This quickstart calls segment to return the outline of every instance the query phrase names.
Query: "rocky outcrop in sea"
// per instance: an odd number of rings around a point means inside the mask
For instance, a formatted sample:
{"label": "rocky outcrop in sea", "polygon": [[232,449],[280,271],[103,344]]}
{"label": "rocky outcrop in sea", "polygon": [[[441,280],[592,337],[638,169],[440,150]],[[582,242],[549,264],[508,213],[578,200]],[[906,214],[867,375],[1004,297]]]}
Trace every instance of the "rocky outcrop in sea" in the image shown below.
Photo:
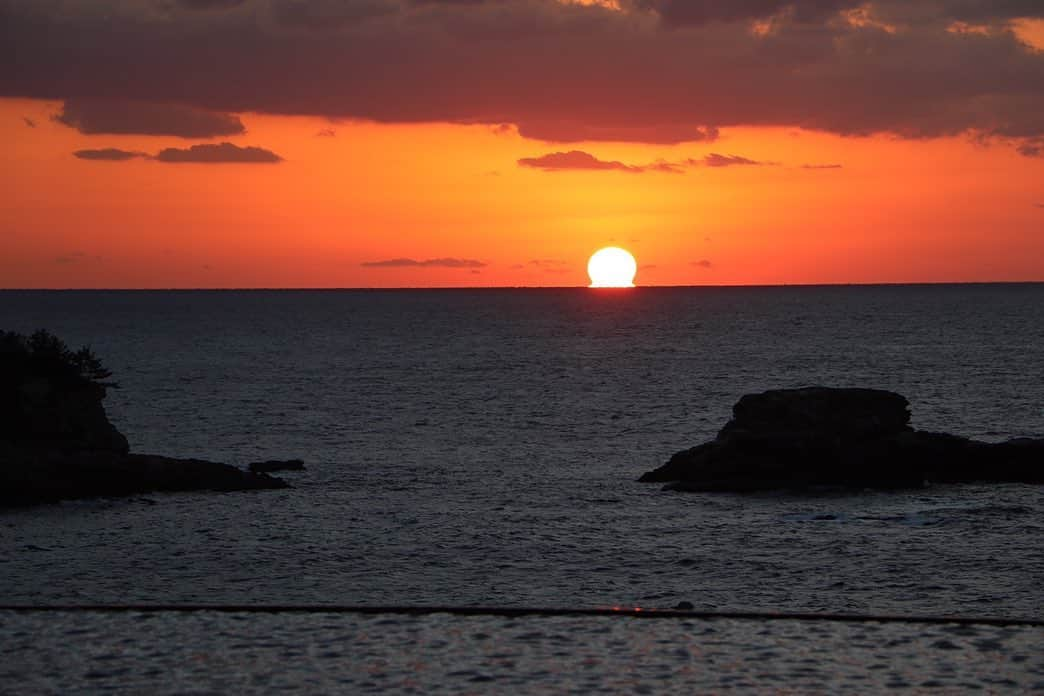
{"label": "rocky outcrop in sea", "polygon": [[287,488],[287,482],[263,473],[248,472],[227,464],[194,459],[182,459],[130,452],[127,439],[108,420],[103,404],[110,374],[87,348],[73,353],[55,336],[41,331],[29,337],[0,331],[0,506],[24,506],[76,498],[122,496],[158,491],[232,491]]}
{"label": "rocky outcrop in sea", "polygon": [[873,389],[810,387],[778,390],[744,396],[733,406],[733,417],[713,440],[675,454],[666,464],[641,476],[640,482],[663,482],[671,490],[748,492],[779,489],[806,489],[822,487],[873,488],[888,489],[918,487],[930,483],[996,482],[1044,483],[1044,439],[1019,438],[1000,443],[987,443],[949,434],[920,431],[911,427],[907,398],[893,392]]}

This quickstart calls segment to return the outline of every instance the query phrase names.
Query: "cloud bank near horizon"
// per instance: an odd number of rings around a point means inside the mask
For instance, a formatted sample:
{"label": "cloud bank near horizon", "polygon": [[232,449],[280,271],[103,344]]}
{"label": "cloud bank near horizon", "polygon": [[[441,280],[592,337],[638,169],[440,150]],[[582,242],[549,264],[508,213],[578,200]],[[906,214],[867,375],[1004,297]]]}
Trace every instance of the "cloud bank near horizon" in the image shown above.
{"label": "cloud bank near horizon", "polygon": [[434,267],[458,269],[476,269],[485,268],[488,264],[479,260],[463,258],[445,257],[421,260],[403,257],[391,259],[361,262],[360,266],[370,268],[430,268]]}
{"label": "cloud bank near horizon", "polygon": [[[776,166],[780,163],[761,161],[734,154],[726,155],[714,152],[708,154],[700,158],[691,158],[678,162],[660,160],[646,165],[635,165],[613,160],[603,160],[585,151],[574,150],[567,152],[555,152],[536,157],[518,159],[517,164],[522,167],[535,168],[548,172],[569,171],[618,171],[634,174],[653,172],[680,174],[690,167],[703,167],[720,168],[736,166]],[[807,169],[830,169],[841,168],[841,165],[801,165]]]}
{"label": "cloud bank near horizon", "polygon": [[567,152],[555,152],[536,157],[518,159],[517,164],[522,167],[534,168],[549,172],[573,170],[618,171],[635,174],[655,171],[665,173],[681,173],[682,169],[677,165],[666,162],[656,162],[646,165],[632,165],[617,161],[610,161],[602,160],[584,151],[575,150]]}
{"label": "cloud bank near horizon", "polygon": [[138,151],[130,151],[117,148],[83,149],[73,152],[73,156],[80,159],[99,161],[126,161],[134,159],[144,159],[167,163],[198,163],[207,164],[230,163],[246,163],[250,164],[283,162],[283,158],[270,150],[254,146],[241,147],[227,142],[216,144],[199,144],[184,148],[167,148],[154,155]]}

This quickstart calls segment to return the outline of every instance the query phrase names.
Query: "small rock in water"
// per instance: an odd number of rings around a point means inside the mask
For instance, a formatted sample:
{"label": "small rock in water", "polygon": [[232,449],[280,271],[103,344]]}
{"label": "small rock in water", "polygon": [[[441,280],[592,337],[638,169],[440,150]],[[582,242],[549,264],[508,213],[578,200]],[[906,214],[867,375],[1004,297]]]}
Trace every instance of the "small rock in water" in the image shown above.
{"label": "small rock in water", "polygon": [[688,601],[680,601],[675,607],[676,610],[685,611],[690,611],[695,609],[694,604]]}

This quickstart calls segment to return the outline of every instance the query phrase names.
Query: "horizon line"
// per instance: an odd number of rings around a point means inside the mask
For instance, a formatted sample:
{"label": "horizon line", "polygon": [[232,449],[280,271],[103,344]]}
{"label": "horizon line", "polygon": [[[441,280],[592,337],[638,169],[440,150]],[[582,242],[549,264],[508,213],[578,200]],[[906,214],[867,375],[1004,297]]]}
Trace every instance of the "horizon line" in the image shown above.
{"label": "horizon line", "polygon": [[644,289],[722,289],[862,287],[888,287],[977,285],[1029,285],[1044,284],[1044,279],[1036,280],[960,281],[905,281],[883,282],[818,283],[701,284],[697,285],[635,285],[628,287],[593,287],[586,285],[545,286],[539,285],[445,286],[275,286],[183,287],[179,286],[155,287],[21,287],[0,288],[0,292],[225,292],[276,291],[297,292],[320,291],[425,291],[524,290],[589,290],[598,292],[629,291]]}

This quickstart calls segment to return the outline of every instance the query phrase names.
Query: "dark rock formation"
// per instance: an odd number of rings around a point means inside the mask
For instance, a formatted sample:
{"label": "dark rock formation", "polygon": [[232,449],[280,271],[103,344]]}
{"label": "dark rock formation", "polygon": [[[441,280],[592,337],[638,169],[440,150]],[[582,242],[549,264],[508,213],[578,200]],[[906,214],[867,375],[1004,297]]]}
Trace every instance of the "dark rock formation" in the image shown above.
{"label": "dark rock formation", "polygon": [[251,472],[260,473],[264,473],[278,471],[301,471],[305,469],[304,461],[297,459],[292,459],[290,460],[270,460],[259,462],[249,463],[248,468]]}
{"label": "dark rock formation", "polygon": [[76,498],[131,495],[153,491],[179,491],[200,490],[231,491],[288,487],[281,479],[213,462],[130,453],[127,440],[109,421],[102,406],[109,374],[88,349],[70,352],[60,340],[44,331],[27,338],[13,333],[0,332],[0,506],[22,506]]}
{"label": "dark rock formation", "polygon": [[771,391],[742,397],[733,408],[733,416],[714,440],[675,454],[666,464],[641,476],[640,481],[669,483],[668,488],[676,490],[743,492],[776,489],[821,487],[898,488],[922,486],[925,482],[1009,482],[1044,483],[1044,439],[1017,439],[1002,443],[985,443],[947,434],[916,431],[909,424],[908,400],[898,394],[880,390],[814,387]]}

